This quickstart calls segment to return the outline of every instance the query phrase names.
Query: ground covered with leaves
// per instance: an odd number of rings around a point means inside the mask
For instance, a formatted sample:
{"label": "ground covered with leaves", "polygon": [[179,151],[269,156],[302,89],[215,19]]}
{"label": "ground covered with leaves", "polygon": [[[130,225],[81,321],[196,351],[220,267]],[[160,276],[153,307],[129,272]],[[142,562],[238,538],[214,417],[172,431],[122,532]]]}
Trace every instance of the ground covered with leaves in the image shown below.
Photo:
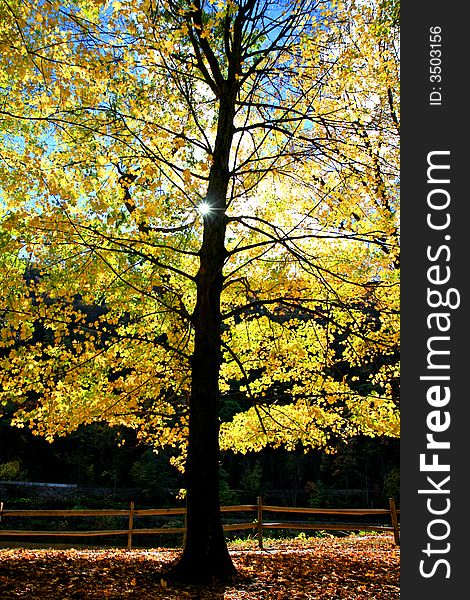
{"label": "ground covered with leaves", "polygon": [[178,551],[166,549],[136,550],[128,551],[120,549],[46,549],[12,548],[0,549],[0,595],[1,599],[25,598],[37,600],[107,599],[118,600],[133,599],[160,600],[180,599],[217,600],[281,600],[286,598],[312,600],[390,600],[399,598],[399,549],[394,545],[392,535],[378,535],[313,538],[298,538],[289,541],[269,540],[263,550],[258,550],[254,541],[229,545],[234,562],[239,572],[239,579],[230,585],[192,586],[178,586],[168,583],[164,578],[165,568],[178,557]]}

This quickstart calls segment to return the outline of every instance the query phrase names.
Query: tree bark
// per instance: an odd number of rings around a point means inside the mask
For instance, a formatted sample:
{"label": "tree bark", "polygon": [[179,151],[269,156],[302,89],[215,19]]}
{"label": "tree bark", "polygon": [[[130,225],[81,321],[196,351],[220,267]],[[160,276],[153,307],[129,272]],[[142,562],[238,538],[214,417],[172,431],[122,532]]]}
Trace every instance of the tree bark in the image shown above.
{"label": "tree bark", "polygon": [[229,175],[228,165],[233,132],[235,93],[223,97],[220,101],[218,127],[212,165],[210,173],[206,201],[211,209],[204,217],[204,232],[200,255],[200,267],[196,278],[197,288],[197,299],[192,321],[195,336],[192,360],[192,383],[190,399],[188,453],[186,467],[187,505],[187,529],[185,546],[182,557],[170,572],[170,576],[180,581],[195,582],[207,582],[214,578],[224,580],[231,579],[236,573],[226,545],[221,519],[219,493],[219,371],[222,358],[220,327],[221,323],[220,306],[223,281],[223,268],[226,257],[225,242],[226,219],[225,214]]}

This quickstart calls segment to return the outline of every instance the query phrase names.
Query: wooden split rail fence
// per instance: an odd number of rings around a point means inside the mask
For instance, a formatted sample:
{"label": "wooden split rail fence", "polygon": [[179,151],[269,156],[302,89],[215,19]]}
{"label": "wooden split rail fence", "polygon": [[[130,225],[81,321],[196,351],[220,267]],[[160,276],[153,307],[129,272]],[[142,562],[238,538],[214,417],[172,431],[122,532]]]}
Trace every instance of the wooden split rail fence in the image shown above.
{"label": "wooden split rail fence", "polygon": [[[143,534],[185,534],[185,527],[135,528],[134,521],[136,517],[159,517],[185,516],[186,508],[140,509],[136,509],[132,500],[129,509],[118,509],[34,510],[5,509],[3,503],[0,503],[0,537],[90,537],[127,535],[127,548],[132,549],[132,536]],[[396,509],[394,498],[389,500],[389,509],[339,509],[303,508],[263,505],[262,498],[258,497],[257,504],[226,506],[220,508],[222,513],[254,512],[256,516],[252,522],[239,522],[223,525],[224,531],[246,530],[250,529],[256,532],[259,548],[263,549],[263,531],[275,529],[296,530],[379,531],[393,531],[395,544],[400,545],[400,530],[398,516],[400,511]],[[80,531],[59,531],[3,529],[4,519],[11,517],[21,518],[26,517],[128,517],[128,528],[116,530],[111,529]],[[335,523],[319,521],[300,522],[296,521],[265,521],[265,513],[285,513],[312,516],[388,517],[391,526],[357,523]]]}

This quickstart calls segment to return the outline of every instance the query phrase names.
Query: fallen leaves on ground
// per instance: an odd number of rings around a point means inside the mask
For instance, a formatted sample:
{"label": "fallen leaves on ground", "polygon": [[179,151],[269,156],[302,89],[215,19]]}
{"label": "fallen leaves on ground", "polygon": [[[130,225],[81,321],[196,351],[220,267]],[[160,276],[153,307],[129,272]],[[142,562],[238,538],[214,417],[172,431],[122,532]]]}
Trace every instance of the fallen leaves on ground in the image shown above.
{"label": "fallen leaves on ground", "polygon": [[166,549],[136,550],[31,549],[21,548],[0,550],[0,597],[4,600],[18,598],[37,600],[121,600],[132,599],[159,600],[281,600],[287,598],[291,600],[394,600],[399,598],[399,550],[388,535],[333,537],[285,541],[270,541],[263,550],[256,549],[254,541],[250,548],[238,549],[235,544],[229,545],[232,557],[240,575],[239,580],[229,585],[193,586],[176,586],[165,581],[165,569],[178,557],[179,551]]}

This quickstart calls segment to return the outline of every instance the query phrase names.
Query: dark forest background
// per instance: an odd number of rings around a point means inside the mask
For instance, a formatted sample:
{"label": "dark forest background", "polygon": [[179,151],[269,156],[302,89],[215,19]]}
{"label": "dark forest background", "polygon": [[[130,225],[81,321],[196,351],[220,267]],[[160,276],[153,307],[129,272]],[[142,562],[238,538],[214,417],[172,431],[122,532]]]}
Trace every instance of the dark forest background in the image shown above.
{"label": "dark forest background", "polygon": [[[112,428],[105,424],[82,426],[73,434],[50,443],[26,430],[11,427],[7,419],[3,419],[0,424],[0,499],[11,508],[15,506],[40,506],[52,508],[56,504],[69,504],[105,506],[127,502],[132,498],[140,506],[162,507],[179,505],[178,491],[185,486],[183,476],[170,464],[171,450],[161,450],[157,453],[150,447],[138,442],[134,431],[121,428]],[[285,506],[336,507],[357,507],[386,508],[391,496],[399,503],[399,439],[356,437],[346,442],[338,441],[335,454],[319,450],[305,451],[300,447],[293,451],[269,448],[257,453],[238,454],[228,451],[221,454],[221,473],[220,488],[222,504],[253,503],[260,494],[265,501]],[[7,482],[35,482],[69,484],[76,487],[72,495],[65,487],[62,494],[57,489],[53,495],[37,486],[15,485]]]}

